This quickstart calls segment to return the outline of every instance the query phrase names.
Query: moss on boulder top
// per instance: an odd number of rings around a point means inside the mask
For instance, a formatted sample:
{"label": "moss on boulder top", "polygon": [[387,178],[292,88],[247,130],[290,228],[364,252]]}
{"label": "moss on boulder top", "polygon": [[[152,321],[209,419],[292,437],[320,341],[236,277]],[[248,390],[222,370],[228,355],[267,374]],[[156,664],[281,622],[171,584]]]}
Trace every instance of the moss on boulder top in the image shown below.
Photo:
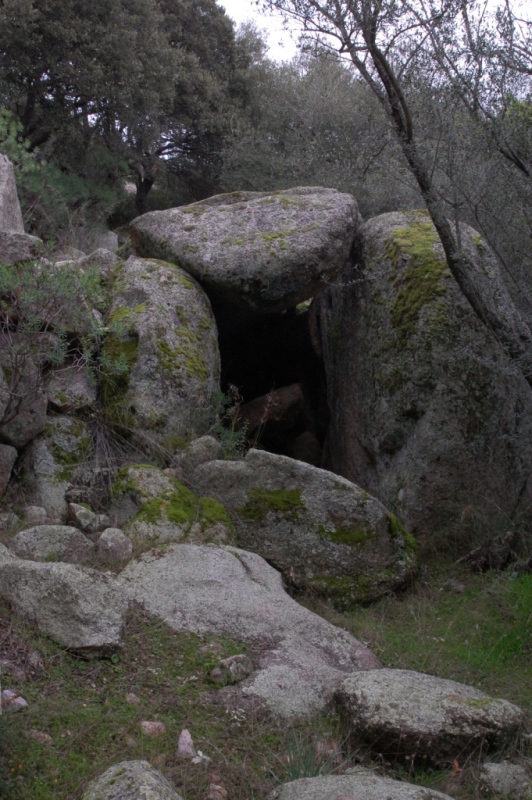
{"label": "moss on boulder top", "polygon": [[233,526],[223,505],[212,497],[199,497],[177,479],[150,465],[136,465],[121,468],[113,485],[113,504],[110,512],[137,546],[150,545],[167,542],[188,541],[196,543],[213,542],[224,544],[231,540]]}

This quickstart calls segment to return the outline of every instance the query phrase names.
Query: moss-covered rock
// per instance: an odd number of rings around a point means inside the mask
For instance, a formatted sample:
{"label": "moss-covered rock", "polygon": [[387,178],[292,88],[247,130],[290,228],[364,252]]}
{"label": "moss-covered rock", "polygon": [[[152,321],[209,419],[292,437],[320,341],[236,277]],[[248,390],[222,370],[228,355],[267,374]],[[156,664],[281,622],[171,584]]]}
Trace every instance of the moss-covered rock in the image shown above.
{"label": "moss-covered rock", "polygon": [[199,286],[177,266],[158,261],[130,257],[114,274],[112,301],[108,324],[109,332],[103,350],[105,368],[101,383],[105,413],[110,421],[126,430],[137,444],[172,450],[176,440],[182,441],[208,430],[214,419],[214,395],[219,389],[219,375],[220,367],[216,326],[209,302]]}
{"label": "moss-covered rock", "polygon": [[417,570],[417,545],[395,516],[391,514],[374,498],[357,486],[333,474],[296,460],[252,449],[244,460],[235,462],[211,461],[198,466],[192,476],[194,486],[201,493],[208,493],[224,503],[235,524],[239,546],[257,553],[282,572],[287,580],[296,587],[311,588],[317,593],[331,599],[338,608],[348,608],[357,603],[371,601],[405,584]]}
{"label": "moss-covered rock", "polygon": [[297,188],[271,193],[240,192],[216,196],[187,207],[151,212],[131,222],[132,239],[138,253],[144,256],[162,258],[179,265],[200,281],[213,301],[243,313],[247,312],[272,313],[290,308],[314,295],[336,277],[348,260],[354,234],[359,224],[359,214],[355,200],[349,195],[320,187],[316,188]]}
{"label": "moss-covered rock", "polygon": [[88,426],[83,420],[66,416],[49,417],[43,434],[30,445],[25,461],[25,466],[28,477],[26,500],[29,505],[40,506],[46,509],[49,522],[65,522],[67,513],[66,493],[78,469],[89,460],[92,453],[92,439]]}
{"label": "moss-covered rock", "polygon": [[[528,478],[532,465],[532,394],[523,377],[510,362],[494,338],[478,320],[449,271],[437,234],[425,212],[384,214],[363,224],[356,243],[357,262],[341,278],[342,286],[328,288],[314,303],[313,316],[326,371],[330,424],[325,449],[325,466],[365,487],[401,518],[418,539],[428,539],[439,546],[468,547],[474,534],[508,524],[508,518],[532,508],[532,486]],[[494,255],[474,230],[461,225],[461,242],[476,284],[490,306],[496,302],[509,313],[510,301]]]}
{"label": "moss-covered rock", "polygon": [[136,465],[120,469],[113,486],[113,504],[110,513],[137,547],[168,542],[191,542],[198,543],[213,542],[221,544],[229,543],[232,539],[233,525],[223,505],[211,497],[199,497],[177,479],[150,465]]}

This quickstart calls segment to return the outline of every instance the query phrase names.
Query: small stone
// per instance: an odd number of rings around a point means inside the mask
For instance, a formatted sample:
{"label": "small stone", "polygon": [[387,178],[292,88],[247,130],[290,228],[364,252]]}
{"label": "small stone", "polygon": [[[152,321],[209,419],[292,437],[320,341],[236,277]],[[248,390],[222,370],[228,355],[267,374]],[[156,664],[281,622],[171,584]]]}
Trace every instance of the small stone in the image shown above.
{"label": "small stone", "polygon": [[131,748],[135,748],[137,743],[136,744],[136,740],[133,737],[129,736],[127,736],[125,741],[126,741],[127,746]]}
{"label": "small stone", "polygon": [[107,561],[120,562],[125,561],[131,558],[133,550],[133,546],[131,540],[119,528],[106,528],[102,533],[98,539],[96,545],[97,552],[99,557]]}
{"label": "small stone", "polygon": [[97,516],[91,509],[79,504],[73,503],[69,503],[67,512],[68,520],[71,524],[83,531],[85,533],[94,533],[97,529]]}
{"label": "small stone", "polygon": [[223,685],[227,685],[237,683],[243,680],[253,672],[253,663],[249,657],[244,654],[240,654],[223,659],[218,666],[211,671],[210,676],[214,681]]}
{"label": "small stone", "polygon": [[19,693],[9,689],[4,689],[1,693],[1,703],[2,709],[17,710],[28,706],[27,702]]}
{"label": "small stone", "polygon": [[163,722],[153,721],[142,721],[140,725],[142,732],[147,736],[153,737],[157,737],[166,734],[166,727]]}
{"label": "small stone", "polygon": [[227,791],[223,786],[216,784],[209,784],[208,791],[205,797],[205,800],[227,800],[228,795]]}
{"label": "small stone", "polygon": [[183,729],[180,734],[178,741],[177,752],[177,756],[181,758],[195,758],[197,754],[193,742],[191,735],[188,729]]}
{"label": "small stone", "polygon": [[49,746],[53,744],[53,740],[50,735],[38,730],[34,729],[30,729],[27,733],[27,737],[31,740],[44,746]]}
{"label": "small stone", "polygon": [[523,766],[506,762],[495,763],[485,762],[481,768],[480,773],[480,787],[483,791],[492,793],[498,797],[504,797],[510,800],[532,800],[532,778]]}
{"label": "small stone", "polygon": [[45,508],[40,506],[26,506],[23,510],[23,514],[24,522],[31,526],[44,525],[47,520],[47,512]]}
{"label": "small stone", "polygon": [[150,759],[151,762],[154,767],[161,767],[165,766],[167,759],[167,753],[161,753],[154,756]]}
{"label": "small stone", "polygon": [[444,582],[443,587],[447,592],[458,594],[462,594],[466,591],[466,585],[454,579],[449,579]]}
{"label": "small stone", "polygon": [[141,700],[136,694],[132,693],[128,693],[125,698],[126,702],[127,703],[133,705],[139,705],[141,702]]}

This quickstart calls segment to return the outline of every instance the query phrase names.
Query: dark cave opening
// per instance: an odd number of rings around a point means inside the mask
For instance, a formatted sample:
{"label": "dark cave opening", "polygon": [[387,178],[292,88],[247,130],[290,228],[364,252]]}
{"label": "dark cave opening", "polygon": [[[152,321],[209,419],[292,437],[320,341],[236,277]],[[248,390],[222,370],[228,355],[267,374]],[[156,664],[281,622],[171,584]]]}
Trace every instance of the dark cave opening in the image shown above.
{"label": "dark cave opening", "polygon": [[219,343],[222,369],[221,388],[225,395],[239,396],[238,407],[239,427],[245,427],[248,443],[277,454],[290,456],[317,466],[321,465],[321,453],[327,426],[327,410],[324,369],[313,348],[309,330],[309,311],[294,308],[278,314],[247,316],[235,320],[217,312],[214,308],[219,330]]}

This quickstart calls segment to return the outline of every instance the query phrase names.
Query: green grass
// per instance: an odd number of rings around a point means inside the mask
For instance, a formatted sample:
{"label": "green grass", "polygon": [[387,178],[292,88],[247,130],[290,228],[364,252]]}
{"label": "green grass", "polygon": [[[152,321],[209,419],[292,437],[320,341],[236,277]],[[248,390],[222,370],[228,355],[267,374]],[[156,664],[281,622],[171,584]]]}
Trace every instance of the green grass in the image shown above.
{"label": "green grass", "polygon": [[[227,640],[177,633],[137,609],[128,622],[125,653],[114,661],[81,661],[13,618],[7,606],[0,605],[0,654],[24,666],[30,649],[40,652],[43,666],[19,684],[5,675],[3,686],[18,689],[28,702],[29,708],[0,717],[0,796],[15,800],[80,800],[87,783],[114,763],[127,759],[147,759],[173,782],[185,800],[203,800],[214,774],[232,799],[261,800],[281,781],[345,768],[337,718],[324,716],[298,726],[277,725],[267,718],[228,713],[207,694],[217,690],[208,674],[221,658],[243,651],[243,647]],[[494,696],[503,697],[522,706],[530,714],[532,707],[532,575],[491,574],[475,575],[449,564],[426,567],[419,582],[407,593],[343,614],[307,596],[304,603],[367,643],[386,666],[417,670],[471,684]],[[473,765],[452,776],[451,772],[417,771],[382,763],[388,774],[446,792],[459,800],[472,800],[478,796]],[[196,746],[213,760],[197,765],[176,758],[177,737],[183,728],[189,728]],[[166,724],[167,734],[153,740],[140,732],[141,720],[158,720]],[[27,731],[33,728],[51,735],[52,745],[44,746],[27,739]],[[445,591],[444,582],[451,577],[466,584],[463,595]],[[130,691],[140,697],[140,705],[127,704],[125,698]],[[367,753],[361,751],[354,756],[369,766]]]}
{"label": "green grass", "polygon": [[[473,574],[450,565],[435,565],[425,570],[417,584],[412,590],[397,597],[388,597],[366,608],[361,607],[344,615],[335,614],[323,606],[318,611],[366,642],[386,666],[420,671],[470,684],[488,693],[504,698],[532,710],[532,573],[519,576],[506,573]],[[465,593],[458,594],[445,590],[444,583],[449,577],[465,584]]]}
{"label": "green grass", "polygon": [[[305,598],[304,604],[365,642],[387,667],[420,671],[475,686],[490,695],[508,700],[522,707],[527,715],[529,729],[532,722],[532,574],[517,575],[510,573],[473,574],[452,564],[433,563],[424,569],[421,578],[411,590],[397,597],[388,597],[372,605],[341,614],[313,598]],[[394,764],[385,765],[390,775],[450,794],[458,800],[473,800],[479,797],[476,776],[479,764],[471,763],[459,765],[464,768],[455,774],[433,770],[408,769]],[[450,577],[466,586],[463,594],[447,591],[444,584]],[[524,755],[530,759],[532,755],[529,745]]]}
{"label": "green grass", "polygon": [[[0,650],[6,655],[6,640],[21,665],[30,649],[38,649],[44,666],[21,684],[4,675],[3,686],[17,689],[30,705],[26,710],[6,712],[0,719],[0,797],[12,800],[79,800],[89,781],[120,760],[146,759],[168,776],[185,800],[203,800],[215,774],[226,788],[230,797],[254,800],[265,797],[284,776],[289,732],[282,725],[229,712],[204,694],[218,688],[208,674],[220,659],[243,651],[242,647],[228,640],[177,633],[138,610],[129,620],[125,653],[111,661],[83,661],[72,656],[11,617],[8,607],[0,605]],[[196,764],[176,758],[177,739],[182,729],[189,728],[196,747],[211,758],[209,763]],[[168,733],[155,739],[141,734],[140,723],[144,719],[164,722]],[[46,746],[29,740],[26,733],[32,728],[52,736],[52,745]],[[128,704],[125,697],[132,692],[140,698],[140,705]],[[324,733],[333,722],[320,723]]]}

